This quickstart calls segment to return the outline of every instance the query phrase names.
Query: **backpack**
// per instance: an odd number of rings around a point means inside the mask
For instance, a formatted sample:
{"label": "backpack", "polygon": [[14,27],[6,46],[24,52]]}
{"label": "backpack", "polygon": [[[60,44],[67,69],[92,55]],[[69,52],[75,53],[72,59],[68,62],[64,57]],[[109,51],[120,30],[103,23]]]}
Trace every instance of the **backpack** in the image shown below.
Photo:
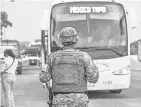
{"label": "backpack", "polygon": [[69,52],[64,51],[66,52],[61,51],[57,53],[56,54],[53,60],[52,67],[52,84],[53,88],[52,86],[54,92],[85,92],[87,89],[87,84],[84,72],[85,72],[84,67],[84,63],[83,58],[81,53],[75,50],[74,52],[71,52],[67,51]]}

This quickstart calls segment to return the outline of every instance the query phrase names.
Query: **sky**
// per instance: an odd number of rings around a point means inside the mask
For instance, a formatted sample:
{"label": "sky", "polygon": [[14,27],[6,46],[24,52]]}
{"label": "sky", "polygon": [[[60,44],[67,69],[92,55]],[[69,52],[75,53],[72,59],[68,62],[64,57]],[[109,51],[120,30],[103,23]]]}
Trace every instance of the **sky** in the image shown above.
{"label": "sky", "polygon": [[[41,19],[43,15],[44,10],[48,10],[51,2],[53,0],[14,0],[16,1],[11,3],[10,0],[4,0],[4,11],[6,11],[7,12],[9,17],[8,18],[13,24],[13,26],[7,28],[5,33],[6,37],[6,38],[11,39],[16,39],[20,41],[31,41],[37,39],[39,39],[41,35]],[[141,7],[141,0],[123,0],[126,1],[130,1],[129,3],[125,3],[128,9],[129,8],[133,8],[137,14],[137,21],[138,25],[137,29],[134,29],[133,34],[134,36],[131,37],[132,42],[133,41],[139,38],[141,38],[141,11],[140,13]]]}
{"label": "sky", "polygon": [[6,2],[4,4],[4,11],[6,11],[8,15],[8,20],[12,22],[13,24],[13,26],[12,27],[8,27],[8,29],[6,29],[6,38],[11,39],[16,39],[20,41],[29,41],[40,38],[41,34],[41,19],[43,15],[43,11],[47,9],[48,9],[48,5],[49,5],[48,1],[40,1],[42,2],[36,1],[26,1],[18,0],[14,3]]}

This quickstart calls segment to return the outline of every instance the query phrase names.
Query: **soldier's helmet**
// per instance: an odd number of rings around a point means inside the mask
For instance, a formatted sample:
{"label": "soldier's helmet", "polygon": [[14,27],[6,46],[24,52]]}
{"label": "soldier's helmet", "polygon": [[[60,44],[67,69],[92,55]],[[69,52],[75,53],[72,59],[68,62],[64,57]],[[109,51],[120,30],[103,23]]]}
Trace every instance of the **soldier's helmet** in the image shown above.
{"label": "soldier's helmet", "polygon": [[76,44],[77,42],[77,32],[74,28],[70,27],[66,27],[62,29],[60,33],[60,38],[63,45],[67,45],[68,43],[68,45],[73,43]]}

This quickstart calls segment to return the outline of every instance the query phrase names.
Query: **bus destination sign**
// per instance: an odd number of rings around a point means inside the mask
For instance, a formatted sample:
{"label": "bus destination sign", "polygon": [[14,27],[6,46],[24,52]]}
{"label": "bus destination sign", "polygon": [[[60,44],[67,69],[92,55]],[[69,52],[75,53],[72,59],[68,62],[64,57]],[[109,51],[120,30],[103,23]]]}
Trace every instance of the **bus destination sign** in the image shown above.
{"label": "bus destination sign", "polygon": [[78,7],[72,6],[74,7],[70,7],[70,13],[74,14],[78,13],[76,14],[81,13],[85,14],[84,13],[86,14],[87,13],[99,14],[103,14],[106,13],[107,9],[106,11],[106,7]]}

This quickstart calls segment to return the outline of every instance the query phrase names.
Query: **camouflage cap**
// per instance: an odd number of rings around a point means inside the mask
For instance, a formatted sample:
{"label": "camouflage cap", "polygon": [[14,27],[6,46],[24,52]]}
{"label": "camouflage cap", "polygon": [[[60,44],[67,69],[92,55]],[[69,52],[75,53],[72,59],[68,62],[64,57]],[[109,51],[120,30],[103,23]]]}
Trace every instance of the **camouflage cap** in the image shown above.
{"label": "camouflage cap", "polygon": [[60,33],[60,37],[62,40],[62,44],[65,43],[70,42],[74,42],[75,43],[76,42],[75,37],[77,36],[77,32],[74,28],[70,27],[66,27],[62,29]]}
{"label": "camouflage cap", "polygon": [[65,38],[70,37],[74,36],[73,37],[77,35],[77,32],[74,28],[70,27],[66,27],[62,29],[60,34],[60,38]]}

